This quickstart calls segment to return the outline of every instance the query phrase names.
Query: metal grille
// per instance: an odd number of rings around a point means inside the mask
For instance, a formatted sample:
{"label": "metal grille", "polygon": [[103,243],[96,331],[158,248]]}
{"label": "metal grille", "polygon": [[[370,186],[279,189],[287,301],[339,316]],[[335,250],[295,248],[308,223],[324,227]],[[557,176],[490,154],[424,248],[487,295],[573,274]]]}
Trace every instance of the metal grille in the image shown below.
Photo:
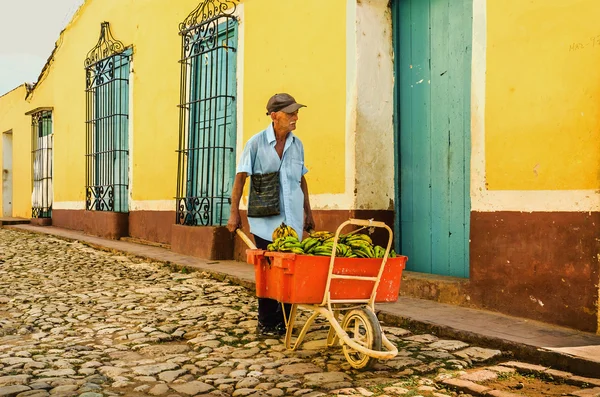
{"label": "metal grille", "polygon": [[32,218],[51,218],[52,199],[53,195],[52,190],[52,148],[53,144],[52,139],[52,112],[48,110],[44,110],[32,114],[32,159],[33,181],[32,204]]}
{"label": "metal grille", "polygon": [[235,75],[238,21],[233,15],[238,1],[219,1],[207,0],[200,4],[180,25],[182,44],[180,92],[180,110],[176,223],[195,226],[222,225],[227,223],[231,204],[230,199],[235,173],[236,109],[236,79]]}
{"label": "metal grille", "polygon": [[123,44],[113,39],[108,22],[102,22],[100,38],[96,46],[89,52],[85,62],[86,74],[86,210],[128,212],[129,157],[128,140],[129,96],[130,49],[124,50]]}

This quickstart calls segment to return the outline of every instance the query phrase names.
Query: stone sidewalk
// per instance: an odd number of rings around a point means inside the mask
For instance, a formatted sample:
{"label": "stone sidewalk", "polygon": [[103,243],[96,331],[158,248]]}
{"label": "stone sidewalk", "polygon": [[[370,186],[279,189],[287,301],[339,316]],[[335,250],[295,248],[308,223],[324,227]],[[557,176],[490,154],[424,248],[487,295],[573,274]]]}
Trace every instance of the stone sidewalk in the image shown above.
{"label": "stone sidewalk", "polygon": [[[400,297],[396,303],[377,305],[380,321],[387,325],[407,325],[425,330],[441,337],[453,338],[484,346],[488,346],[512,352],[515,358],[583,376],[598,376],[600,372],[600,335],[591,334],[521,318],[512,317],[492,312],[467,308],[407,297]],[[52,227],[39,227],[27,225],[8,226],[20,230],[53,235],[86,243],[96,247],[124,252],[179,266],[208,272],[218,279],[226,279],[249,288],[254,288],[254,270],[249,264],[233,261],[209,261],[175,253],[167,249],[128,242],[104,239],[86,235],[80,232]]]}

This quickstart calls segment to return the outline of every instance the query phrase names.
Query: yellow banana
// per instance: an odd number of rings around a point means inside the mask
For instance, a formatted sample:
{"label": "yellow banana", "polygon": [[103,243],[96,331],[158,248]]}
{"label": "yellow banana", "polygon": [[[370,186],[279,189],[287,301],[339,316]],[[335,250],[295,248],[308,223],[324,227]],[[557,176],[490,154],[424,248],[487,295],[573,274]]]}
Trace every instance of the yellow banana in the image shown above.
{"label": "yellow banana", "polygon": [[298,239],[298,235],[296,231],[291,227],[290,226],[286,226],[286,231],[288,236],[292,236]]}
{"label": "yellow banana", "polygon": [[287,235],[286,232],[287,229],[285,223],[283,223],[273,231],[272,237],[273,241],[281,237],[285,237]]}

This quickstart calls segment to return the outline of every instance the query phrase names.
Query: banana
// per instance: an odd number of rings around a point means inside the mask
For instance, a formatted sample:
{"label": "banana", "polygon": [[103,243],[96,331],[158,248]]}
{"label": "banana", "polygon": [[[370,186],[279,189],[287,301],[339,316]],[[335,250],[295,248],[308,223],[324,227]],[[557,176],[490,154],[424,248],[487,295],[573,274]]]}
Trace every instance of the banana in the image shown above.
{"label": "banana", "polygon": [[374,258],[375,254],[373,248],[369,245],[361,245],[363,246],[352,247],[352,252],[363,258]]}
{"label": "banana", "polygon": [[280,227],[278,227],[273,231],[272,236],[273,241],[275,241],[279,238],[283,236],[283,232],[280,229]]}
{"label": "banana", "polygon": [[286,226],[287,231],[287,235],[289,236],[296,237],[294,238],[298,239],[298,235],[296,231],[290,226]]}
{"label": "banana", "polygon": [[272,237],[273,241],[283,237],[288,237],[288,236],[297,238],[298,240],[298,235],[296,231],[290,226],[289,226],[282,222],[282,224],[273,231]]}
{"label": "banana", "polygon": [[374,255],[375,253],[375,258],[383,258],[383,257],[385,253],[385,249],[382,247],[377,245],[373,247]]}
{"label": "banana", "polygon": [[312,254],[314,250],[315,250],[320,247],[321,247],[320,242],[318,239],[317,242],[309,247],[305,248],[305,252],[308,254]]}
{"label": "banana", "polygon": [[322,241],[324,241],[334,236],[334,234],[328,231],[318,231],[311,234],[310,233],[310,237],[318,239]]}
{"label": "banana", "polygon": [[320,243],[320,241],[316,239],[312,238],[309,238],[305,240],[307,241],[303,241],[303,248],[305,252],[307,252],[311,250],[314,247],[318,246]]}
{"label": "banana", "polygon": [[369,258],[374,258],[375,256],[375,254],[373,250],[372,246],[365,246],[365,248],[369,256]]}
{"label": "banana", "polygon": [[[308,238],[300,241],[297,233],[292,227],[283,223],[273,231],[273,243],[269,244],[267,248],[270,251],[291,252],[300,255],[331,256],[335,238],[335,234],[328,231],[317,231],[310,234]],[[336,247],[335,257],[358,258],[382,258],[385,253],[385,249],[378,245],[373,245],[371,237],[366,234],[353,233],[355,234],[340,235]],[[392,249],[388,257],[395,257],[396,253]]]}
{"label": "banana", "polygon": [[279,246],[280,249],[285,248],[298,248],[302,249],[302,247],[301,243],[287,242],[285,242]]}
{"label": "banana", "polygon": [[358,240],[354,241],[347,241],[346,245],[350,247],[354,250],[355,249],[363,249],[366,247],[371,247],[371,245],[367,242],[363,240]]}
{"label": "banana", "polygon": [[371,258],[371,257],[367,251],[360,249],[353,249],[353,254],[360,258]]}
{"label": "banana", "polygon": [[324,255],[331,256],[332,252],[332,247],[330,246],[324,246],[322,245],[317,247],[311,252],[315,255]]}
{"label": "banana", "polygon": [[347,236],[345,240],[348,241],[355,241],[362,240],[367,242],[370,244],[372,244],[372,240],[369,235],[363,234],[352,234],[354,235]]}
{"label": "banana", "polygon": [[337,245],[336,250],[336,255],[342,257],[346,257],[349,253],[350,249],[347,245],[341,243]]}

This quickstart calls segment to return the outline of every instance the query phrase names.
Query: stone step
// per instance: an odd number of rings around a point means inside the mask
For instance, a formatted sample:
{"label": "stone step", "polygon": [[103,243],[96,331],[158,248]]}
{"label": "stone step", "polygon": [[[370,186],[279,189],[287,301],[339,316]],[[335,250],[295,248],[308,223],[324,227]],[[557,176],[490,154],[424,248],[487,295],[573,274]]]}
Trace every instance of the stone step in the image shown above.
{"label": "stone step", "polygon": [[30,224],[32,220],[24,218],[3,217],[1,218],[0,219],[0,227],[9,225]]}

